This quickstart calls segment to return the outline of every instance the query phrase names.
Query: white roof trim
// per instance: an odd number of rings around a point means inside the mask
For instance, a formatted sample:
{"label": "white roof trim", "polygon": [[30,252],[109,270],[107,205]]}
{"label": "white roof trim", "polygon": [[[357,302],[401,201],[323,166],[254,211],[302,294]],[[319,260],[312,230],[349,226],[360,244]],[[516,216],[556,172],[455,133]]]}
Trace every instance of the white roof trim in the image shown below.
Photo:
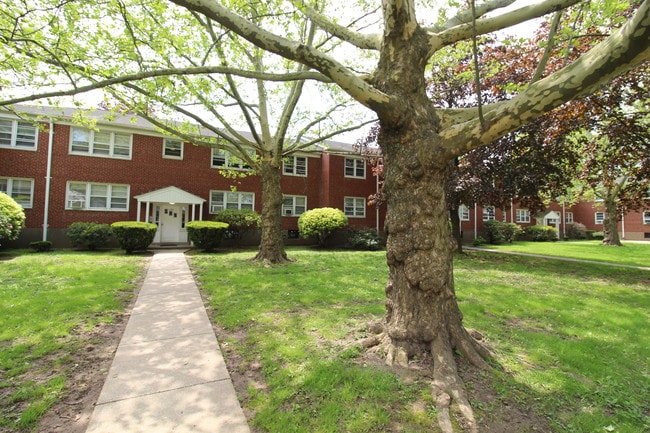
{"label": "white roof trim", "polygon": [[173,203],[196,204],[203,204],[206,200],[174,186],[170,186],[161,189],[138,195],[133,197],[140,202],[160,202]]}

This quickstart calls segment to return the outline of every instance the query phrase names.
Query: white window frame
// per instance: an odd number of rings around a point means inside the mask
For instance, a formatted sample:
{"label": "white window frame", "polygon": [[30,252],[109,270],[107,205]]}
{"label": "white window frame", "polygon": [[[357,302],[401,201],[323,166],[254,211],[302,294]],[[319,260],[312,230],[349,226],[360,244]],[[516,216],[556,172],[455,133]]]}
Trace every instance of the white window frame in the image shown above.
{"label": "white window frame", "polygon": [[600,225],[604,224],[605,214],[605,212],[595,212],[594,214],[594,218],[595,224]]}
{"label": "white window frame", "polygon": [[[182,160],[184,152],[184,143],[182,140],[174,138],[163,138],[163,158],[167,159],[171,159]],[[168,151],[175,153],[179,151],[181,153],[178,155],[172,154],[168,154]]]}
{"label": "white window frame", "polygon": [[291,176],[308,177],[308,158],[303,156],[288,156],[283,162],[283,174]]}
{"label": "white window frame", "polygon": [[[243,160],[228,150],[217,148],[212,148],[211,153],[211,167],[218,169],[229,170],[252,171],[251,167]],[[255,151],[251,149],[247,151],[251,157],[255,155]],[[222,163],[215,163],[216,160],[222,160]]]}
{"label": "white window frame", "polygon": [[470,221],[470,210],[468,206],[463,204],[461,204],[458,209],[458,213],[460,221]]}
{"label": "white window frame", "polygon": [[642,215],[643,223],[644,224],[646,224],[650,225],[650,210],[645,210]]}
{"label": "white window frame", "polygon": [[344,199],[344,214],[351,218],[366,218],[366,199],[363,197],[349,197],[345,196]]}
{"label": "white window frame", "polygon": [[[15,201],[25,209],[30,209],[33,207],[34,185],[34,180],[29,178],[22,178],[0,177],[0,192],[3,192],[14,199]],[[16,191],[16,187],[15,184],[19,182],[29,182],[29,200],[22,200],[21,197],[22,195],[26,195],[24,191]]]}
{"label": "white window frame", "polygon": [[249,209],[254,210],[255,206],[255,193],[251,192],[218,190],[210,190],[209,214],[215,214],[226,209]]}
{"label": "white window frame", "polygon": [[491,221],[496,219],[496,210],[495,206],[483,206],[482,209],[482,215],[483,221]]}
{"label": "white window frame", "polygon": [[516,217],[515,222],[518,223],[530,223],[531,219],[530,210],[526,209],[516,209]]}
{"label": "white window frame", "polygon": [[[130,192],[130,185],[126,184],[113,184],[77,181],[68,181],[66,184],[66,201],[65,210],[97,211],[124,212],[129,212]],[[104,198],[107,203],[103,206],[98,206],[93,204],[93,200],[99,198]],[[114,191],[119,188],[125,189],[125,196],[119,195]],[[118,201],[124,201],[124,207],[115,206]],[[105,193],[101,194],[100,191],[105,187]],[[76,191],[79,195],[75,197],[73,194]]]}
{"label": "white window frame", "polygon": [[347,178],[366,179],[366,160],[359,158],[344,158],[344,176]]}
{"label": "white window frame", "polygon": [[[9,136],[9,144],[0,142],[0,148],[5,148],[21,150],[37,150],[39,132],[38,127],[29,122],[14,119],[0,118],[0,137],[4,134]],[[32,142],[26,135],[27,131],[33,131],[33,144],[31,145],[21,145],[20,142]]]}
{"label": "white window frame", "polygon": [[574,221],[573,216],[573,212],[565,212],[565,224],[572,224]]}
{"label": "white window frame", "polygon": [[[128,160],[132,159],[133,134],[109,129],[102,129],[96,130],[72,126],[70,132],[69,153],[73,155],[78,155],[117,159],[124,159]],[[75,133],[80,133],[87,134],[87,141],[83,141],[75,142]],[[117,142],[117,137],[122,137],[128,140],[126,146],[122,145]],[[119,153],[115,150],[128,146],[128,154]],[[108,141],[99,141],[98,137],[108,134]]]}
{"label": "white window frame", "polygon": [[282,212],[282,216],[291,217],[296,217],[300,215],[307,210],[307,196],[295,195],[283,195]]}

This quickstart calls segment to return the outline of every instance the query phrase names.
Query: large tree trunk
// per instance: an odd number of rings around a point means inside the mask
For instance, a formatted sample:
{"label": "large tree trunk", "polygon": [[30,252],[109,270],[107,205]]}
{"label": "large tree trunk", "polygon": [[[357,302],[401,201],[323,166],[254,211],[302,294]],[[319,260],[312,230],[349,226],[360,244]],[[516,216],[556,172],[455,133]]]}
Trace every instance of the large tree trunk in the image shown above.
{"label": "large tree trunk", "polygon": [[615,197],[606,197],[604,201],[605,205],[605,217],[603,223],[603,233],[604,235],[602,244],[609,246],[622,246],[618,231],[618,215]]}
{"label": "large tree trunk", "polygon": [[253,260],[263,261],[271,264],[276,264],[289,261],[284,248],[284,242],[282,234],[281,219],[281,209],[283,200],[283,196],[280,182],[281,178],[280,168],[275,166],[268,160],[263,160],[259,171],[262,187],[262,212],[261,217],[262,223],[261,240],[258,253]]}

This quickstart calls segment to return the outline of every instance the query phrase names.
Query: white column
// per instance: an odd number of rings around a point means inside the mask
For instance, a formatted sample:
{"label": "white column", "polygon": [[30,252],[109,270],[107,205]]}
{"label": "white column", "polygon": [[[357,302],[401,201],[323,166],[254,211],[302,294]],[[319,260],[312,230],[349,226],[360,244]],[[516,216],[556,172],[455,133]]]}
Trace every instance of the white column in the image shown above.
{"label": "white column", "polygon": [[203,216],[203,204],[202,202],[199,206],[199,220],[202,220]]}
{"label": "white column", "polygon": [[145,212],[145,222],[149,222],[150,220],[150,202],[146,201],[148,202],[145,202],[146,209]]}

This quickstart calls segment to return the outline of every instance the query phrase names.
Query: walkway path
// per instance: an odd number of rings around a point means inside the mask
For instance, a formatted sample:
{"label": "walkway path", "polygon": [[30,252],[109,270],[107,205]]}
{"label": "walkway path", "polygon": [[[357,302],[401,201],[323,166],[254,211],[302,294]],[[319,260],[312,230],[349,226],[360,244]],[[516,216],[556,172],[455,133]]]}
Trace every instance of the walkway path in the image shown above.
{"label": "walkway path", "polygon": [[239,403],[222,355],[203,303],[183,252],[176,250],[163,250],[155,252],[148,270],[87,429],[86,433],[251,433]]}
{"label": "walkway path", "polygon": [[633,265],[619,264],[615,263],[598,261],[581,259],[565,257],[545,255],[530,253],[518,252],[475,247],[463,246],[463,249],[486,252],[525,256],[542,258],[565,261],[595,264],[606,266],[628,268],[644,270],[650,271],[650,267],[637,266]]}

